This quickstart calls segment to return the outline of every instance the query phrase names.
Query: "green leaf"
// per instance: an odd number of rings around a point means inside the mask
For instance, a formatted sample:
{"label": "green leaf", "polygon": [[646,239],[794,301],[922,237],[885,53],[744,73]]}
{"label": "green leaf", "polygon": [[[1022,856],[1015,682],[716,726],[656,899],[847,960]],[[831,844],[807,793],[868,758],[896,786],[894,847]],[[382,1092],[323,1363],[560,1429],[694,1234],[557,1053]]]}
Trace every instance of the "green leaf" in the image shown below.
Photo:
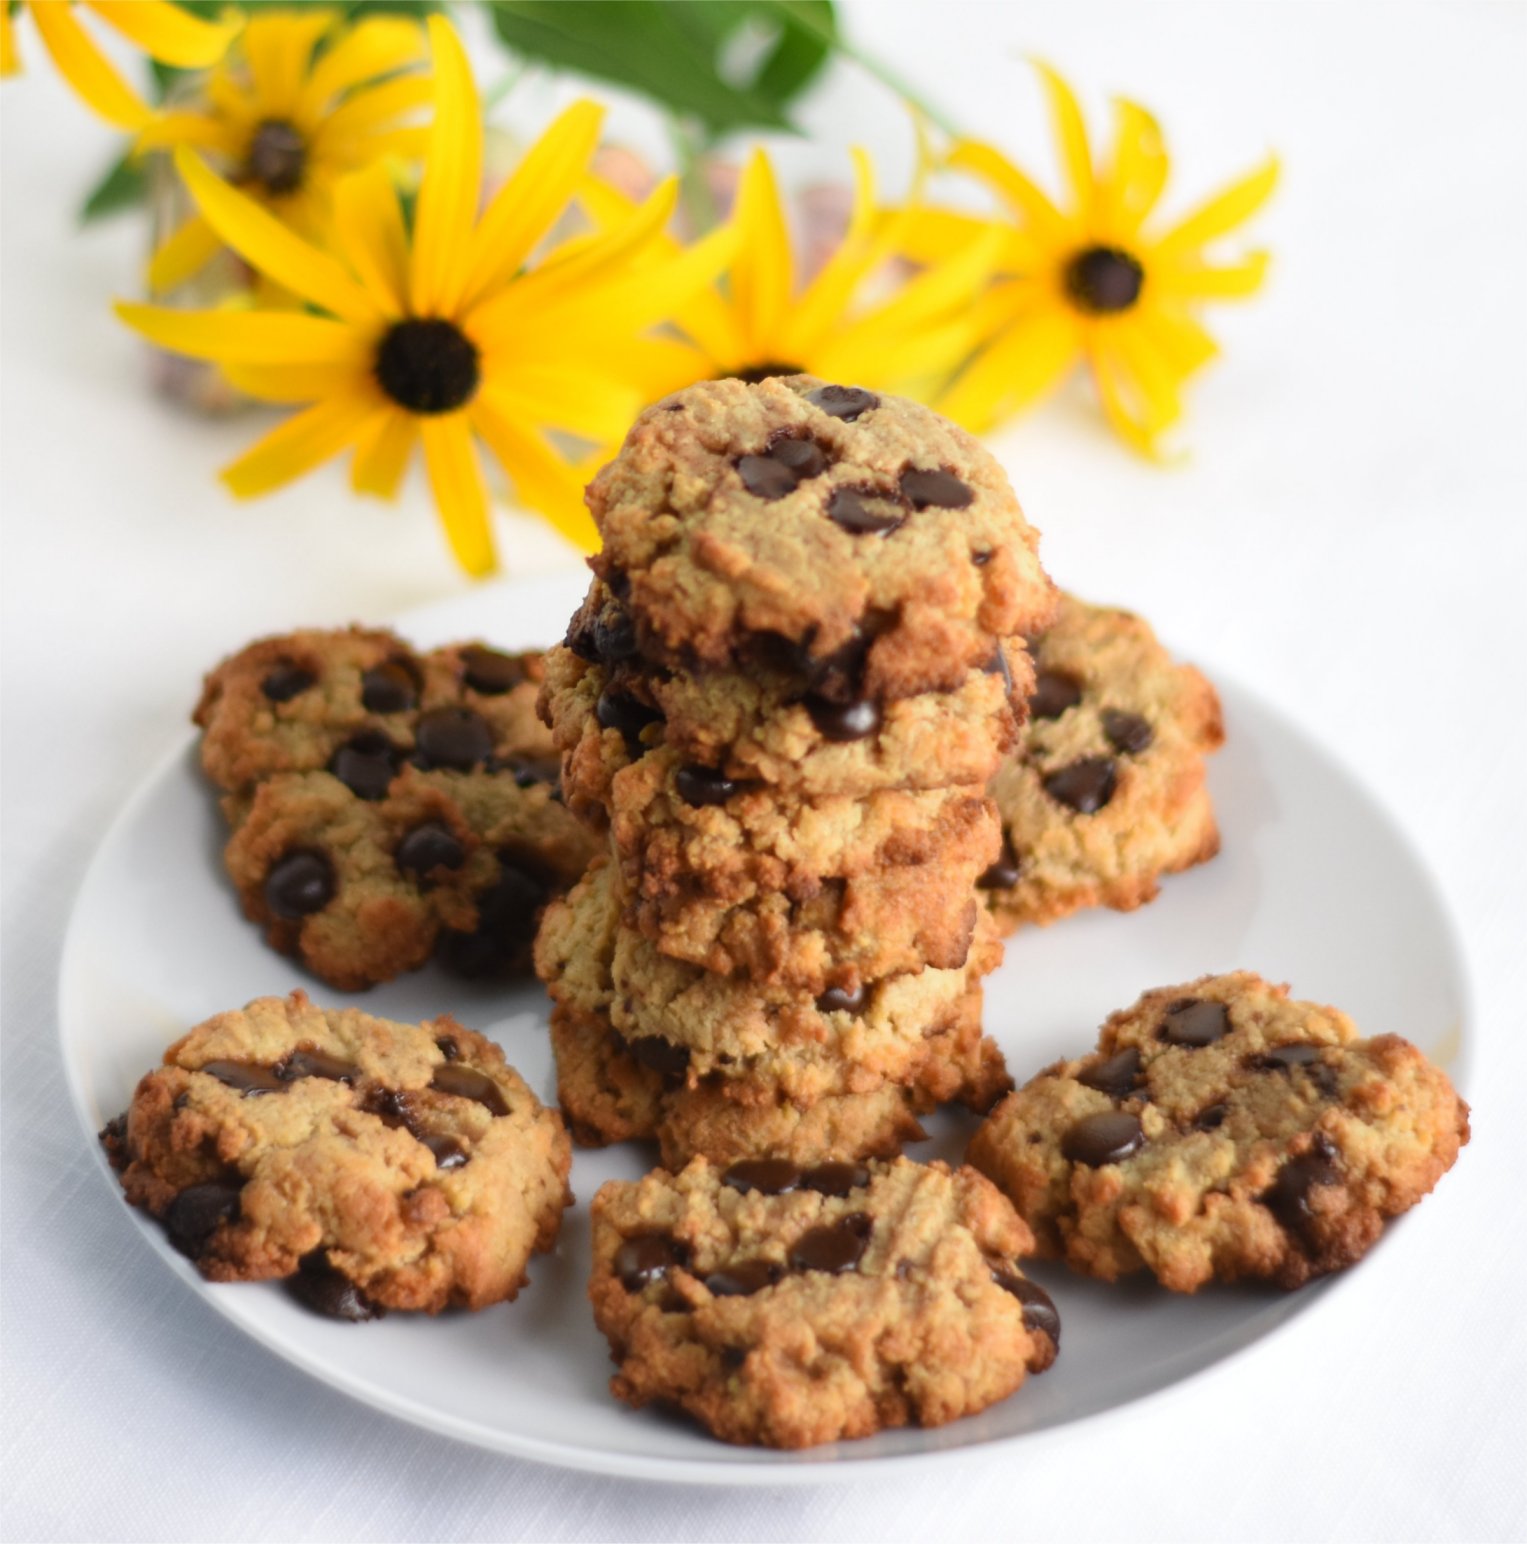
{"label": "green leaf", "polygon": [[98,181],[78,212],[81,224],[88,224],[143,202],[147,198],[148,186],[146,168],[141,160],[134,160],[129,151],[115,162]]}
{"label": "green leaf", "polygon": [[[742,128],[789,129],[786,105],[826,62],[834,24],[829,0],[690,0],[579,0],[492,0],[492,20],[500,40],[521,57],[635,90],[675,113],[699,119],[713,137]],[[751,80],[725,80],[721,68],[723,51],[741,27],[747,22],[761,23],[775,36]],[[808,28],[796,13],[809,8],[817,28]]]}

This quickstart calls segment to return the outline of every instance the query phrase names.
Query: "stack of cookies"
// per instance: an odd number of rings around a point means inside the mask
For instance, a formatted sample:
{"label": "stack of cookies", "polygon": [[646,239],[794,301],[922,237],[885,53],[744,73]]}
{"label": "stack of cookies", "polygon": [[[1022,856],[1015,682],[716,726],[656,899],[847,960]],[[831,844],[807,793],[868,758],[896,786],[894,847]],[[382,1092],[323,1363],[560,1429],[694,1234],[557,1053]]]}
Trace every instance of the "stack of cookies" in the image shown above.
{"label": "stack of cookies", "polygon": [[984,1110],[1008,1084],[998,1051],[980,1035],[980,978],[1000,960],[997,926],[977,901],[976,882],[1001,855],[1001,823],[986,786],[1012,744],[1034,679],[1023,639],[1043,629],[1055,603],[1029,528],[998,464],[972,439],[919,404],[799,377],[702,383],[649,409],[588,493],[604,538],[594,583],[562,646],[548,653],[542,705],[562,757],[566,805],[607,837],[608,849],[570,895],[545,914],[536,963],[554,998],[553,1028],[563,1109],[586,1142],[656,1136],[670,1166],[699,1153],[719,1163],[764,1152],[803,1161],[892,1153],[919,1132],[916,1116],[947,1098]]}

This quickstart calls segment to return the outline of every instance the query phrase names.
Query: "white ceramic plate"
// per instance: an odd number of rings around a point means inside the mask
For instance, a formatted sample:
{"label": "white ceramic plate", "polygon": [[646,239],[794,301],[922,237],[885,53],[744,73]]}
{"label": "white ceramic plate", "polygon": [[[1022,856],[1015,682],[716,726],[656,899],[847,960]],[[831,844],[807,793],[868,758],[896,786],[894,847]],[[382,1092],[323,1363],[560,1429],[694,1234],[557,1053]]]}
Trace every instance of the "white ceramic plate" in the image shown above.
{"label": "white ceramic plate", "polygon": [[[1048,1267],[1033,1271],[1057,1299],[1063,1322],[1063,1352],[1052,1370],[994,1409],[934,1431],[906,1430],[795,1455],[728,1447],[662,1414],[627,1411],[606,1392],[610,1363],[586,1304],[589,1199],[607,1177],[636,1177],[656,1159],[653,1150],[634,1145],[574,1157],[572,1207],[556,1252],[532,1265],[532,1282],[515,1304],[435,1320],[399,1315],[358,1327],[310,1316],[274,1285],[208,1286],[142,1214],[132,1213],[148,1248],[233,1323],[314,1376],[400,1418],[500,1451],[571,1467],[658,1479],[729,1483],[863,1476],[874,1466],[1031,1436],[1164,1389],[1247,1346],[1320,1301],[1328,1285],[1287,1296],[1260,1290],[1209,1290],[1186,1300],[1134,1281],[1111,1289]],[[1160,901],[1132,915],[1092,914],[1018,936],[987,986],[987,1021],[1020,1081],[1051,1060],[1090,1047],[1100,1020],[1147,988],[1241,966],[1290,983],[1298,995],[1343,1005],[1368,1032],[1393,1031],[1412,1039],[1465,1083],[1469,1020],[1464,972],[1445,909],[1406,840],[1355,782],[1287,723],[1244,692],[1221,680],[1230,739],[1210,771],[1225,847],[1216,862],[1168,881]],[[100,846],[79,896],[63,955],[60,1014],[65,1067],[88,1138],[125,1107],[137,1079],[186,1028],[215,1012],[303,984],[321,1004],[344,999],[267,949],[243,918],[221,868],[222,825],[188,739],[134,795]],[[495,1038],[544,1099],[555,1097],[544,998],[537,986],[487,991],[429,969],[350,1000],[380,1015],[411,1021],[446,1010]],[[478,635],[512,648],[558,639],[585,586],[578,574],[488,586],[405,619],[401,629],[422,646]],[[957,1157],[974,1123],[945,1114],[915,1156]],[[103,1157],[101,1181],[117,1189]]]}

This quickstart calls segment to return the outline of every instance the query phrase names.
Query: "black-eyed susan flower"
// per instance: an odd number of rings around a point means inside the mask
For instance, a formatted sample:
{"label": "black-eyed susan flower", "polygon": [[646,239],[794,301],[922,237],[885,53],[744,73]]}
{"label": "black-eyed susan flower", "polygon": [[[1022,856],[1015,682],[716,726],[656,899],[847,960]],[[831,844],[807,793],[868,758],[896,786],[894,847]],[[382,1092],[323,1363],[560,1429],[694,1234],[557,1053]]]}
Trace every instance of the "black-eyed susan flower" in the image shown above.
{"label": "black-eyed susan flower", "polygon": [[[1279,170],[1273,157],[1164,232],[1148,228],[1166,180],[1169,162],[1160,129],[1148,111],[1120,100],[1110,164],[1095,167],[1080,107],[1066,82],[1049,67],[1039,64],[1074,204],[1065,212],[1028,176],[989,143],[957,142],[946,163],[985,182],[1011,211],[996,278],[980,304],[981,349],[938,402],[943,410],[979,433],[1034,402],[1060,381],[1080,358],[1088,361],[1108,420],[1132,446],[1154,455],[1160,435],[1182,416],[1181,385],[1218,352],[1195,313],[1202,302],[1251,296],[1263,282],[1269,256],[1256,250],[1227,262],[1210,262],[1204,250],[1245,222],[1271,196]],[[920,262],[940,262],[990,229],[989,222],[948,210],[924,210],[912,224],[903,251]]]}
{"label": "black-eyed susan flower", "polygon": [[[971,302],[982,292],[1004,237],[993,230],[933,263],[911,282],[886,276],[915,206],[889,217],[876,211],[873,169],[865,153],[854,151],[856,191],[847,229],[840,243],[807,284],[798,286],[788,215],[767,153],[754,150],[742,174],[728,227],[736,234],[735,254],[722,281],[697,294],[670,317],[682,338],[654,341],[632,362],[650,367],[641,384],[649,398],[701,379],[734,376],[749,380],[800,372],[926,398],[948,377],[976,340]],[[582,196],[596,221],[629,218],[632,202],[607,184],[590,178]]]}
{"label": "black-eyed susan flower", "polygon": [[308,404],[223,471],[224,481],[239,496],[263,495],[351,448],[353,488],[391,498],[417,446],[454,553],[466,570],[481,575],[496,563],[478,441],[506,471],[517,496],[576,542],[594,544],[579,478],[547,437],[552,429],[600,446],[617,441],[642,403],[619,367],[641,331],[680,305],[724,264],[733,238],[724,230],[657,265],[634,271],[631,259],[655,238],[672,210],[676,190],[672,179],[615,228],[563,242],[538,260],[533,252],[572,198],[595,147],[603,112],[589,101],[570,107],[535,144],[478,218],[482,133],[477,92],[461,43],[442,17],[428,22],[435,69],[434,119],[411,230],[387,170],[379,165],[341,180],[336,187],[331,254],[300,237],[181,146],[176,164],[213,231],[255,268],[308,303],[308,314],[262,306],[194,312],[119,302],[118,315],[161,347],[218,363],[241,389],[272,402]]}
{"label": "black-eyed susan flower", "polygon": [[[150,120],[153,110],[107,58],[79,18],[73,0],[24,0],[24,6],[56,68],[83,101],[112,125],[127,132],[137,132]],[[186,69],[206,68],[219,61],[238,30],[238,21],[205,21],[167,0],[83,0],[82,6],[155,61]],[[0,4],[0,75],[13,75],[21,69],[10,3]]]}
{"label": "black-eyed susan flower", "polygon": [[[426,36],[416,20],[374,15],[346,28],[339,11],[308,6],[299,10],[270,10],[252,14],[237,44],[209,75],[193,103],[173,105],[154,115],[137,136],[140,151],[187,146],[209,153],[220,171],[251,199],[309,239],[322,240],[332,214],[334,185],[342,176],[387,157],[415,158],[423,151],[425,129],[402,121],[430,102],[433,87],[428,73],[418,68],[426,54]],[[155,253],[147,273],[151,289],[170,289],[200,269],[220,248],[219,238],[204,215],[196,213],[170,234]]]}

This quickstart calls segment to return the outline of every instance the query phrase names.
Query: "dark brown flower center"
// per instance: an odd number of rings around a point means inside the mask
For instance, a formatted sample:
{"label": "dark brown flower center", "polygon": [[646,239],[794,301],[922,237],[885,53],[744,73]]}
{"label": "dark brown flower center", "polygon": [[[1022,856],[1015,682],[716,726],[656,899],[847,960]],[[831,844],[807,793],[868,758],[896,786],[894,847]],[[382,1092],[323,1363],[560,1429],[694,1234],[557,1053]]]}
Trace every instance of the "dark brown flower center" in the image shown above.
{"label": "dark brown flower center", "polygon": [[437,414],[454,410],[473,398],[480,379],[478,350],[454,324],[442,319],[411,319],[394,324],[383,338],[376,360],[376,376],[383,390],[399,405],[415,414]]}
{"label": "dark brown flower center", "polygon": [[1144,271],[1137,259],[1125,251],[1107,246],[1093,246],[1076,254],[1066,266],[1064,280],[1067,293],[1082,309],[1099,314],[1117,313],[1128,309],[1137,302],[1144,283]]}
{"label": "dark brown flower center", "polygon": [[301,183],[306,163],[306,144],[291,122],[271,118],[259,123],[250,145],[245,169],[248,180],[258,183],[271,195],[283,195],[295,191]]}
{"label": "dark brown flower center", "polygon": [[763,362],[734,372],[726,378],[734,378],[749,384],[756,384],[775,376],[788,376],[806,373],[802,366],[793,363],[773,362]]}

